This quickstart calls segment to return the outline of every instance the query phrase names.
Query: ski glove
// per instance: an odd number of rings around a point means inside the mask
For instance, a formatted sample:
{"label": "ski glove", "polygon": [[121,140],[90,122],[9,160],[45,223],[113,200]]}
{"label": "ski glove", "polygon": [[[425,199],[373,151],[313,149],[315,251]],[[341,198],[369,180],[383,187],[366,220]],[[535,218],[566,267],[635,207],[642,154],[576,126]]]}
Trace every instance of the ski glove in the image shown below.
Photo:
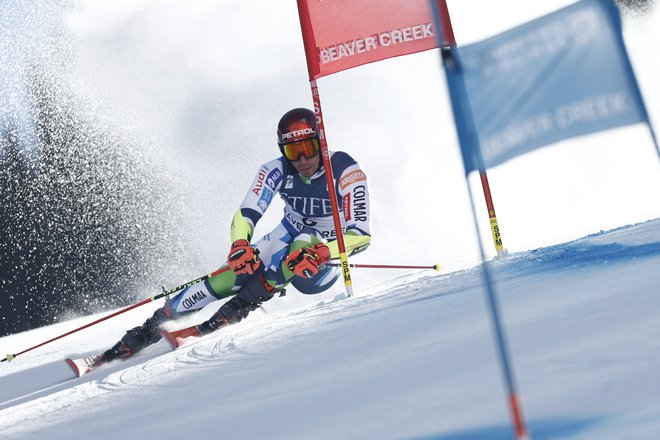
{"label": "ski glove", "polygon": [[296,250],[287,257],[286,262],[287,268],[296,275],[305,278],[310,278],[317,274],[321,266],[330,260],[330,250],[324,243],[319,243],[311,247],[306,247]]}
{"label": "ski glove", "polygon": [[253,274],[258,268],[261,262],[258,256],[258,250],[252,247],[246,239],[239,239],[232,244],[230,252],[227,258],[229,267],[237,274]]}

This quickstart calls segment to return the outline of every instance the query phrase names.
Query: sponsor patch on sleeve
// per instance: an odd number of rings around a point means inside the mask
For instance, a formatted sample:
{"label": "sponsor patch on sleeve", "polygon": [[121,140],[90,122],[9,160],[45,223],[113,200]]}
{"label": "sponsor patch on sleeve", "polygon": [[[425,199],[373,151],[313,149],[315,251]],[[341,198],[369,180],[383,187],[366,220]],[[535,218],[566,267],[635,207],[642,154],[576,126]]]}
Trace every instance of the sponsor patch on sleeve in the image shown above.
{"label": "sponsor patch on sleeve", "polygon": [[266,210],[271,202],[273,198],[274,193],[269,189],[264,187],[260,198],[257,204],[264,214]]}
{"label": "sponsor patch on sleeve", "polygon": [[351,219],[350,204],[350,192],[342,197],[344,217],[346,221],[350,221]]}
{"label": "sponsor patch on sleeve", "polygon": [[359,169],[354,171],[349,174],[341,178],[339,185],[340,190],[344,190],[348,186],[356,182],[366,180],[366,175]]}
{"label": "sponsor patch on sleeve", "polygon": [[263,186],[264,181],[266,177],[266,172],[265,167],[261,169],[260,169],[257,176],[255,185],[252,191],[255,195],[259,196],[261,193]]}
{"label": "sponsor patch on sleeve", "polygon": [[268,175],[266,179],[266,183],[271,189],[275,190],[282,180],[283,176],[282,171],[276,168],[271,171]]}

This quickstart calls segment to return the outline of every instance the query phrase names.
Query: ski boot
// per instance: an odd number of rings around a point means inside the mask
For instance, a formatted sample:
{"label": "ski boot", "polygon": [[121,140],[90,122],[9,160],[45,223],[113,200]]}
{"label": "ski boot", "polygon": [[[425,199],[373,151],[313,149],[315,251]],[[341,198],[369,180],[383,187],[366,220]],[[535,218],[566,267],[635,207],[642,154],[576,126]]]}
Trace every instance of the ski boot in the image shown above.
{"label": "ski boot", "polygon": [[235,296],[224,304],[209,320],[197,326],[202,334],[208,334],[224,326],[237,323],[248,316],[250,312],[256,310],[264,302],[270,300],[276,293],[284,291],[269,284],[266,279],[262,271],[260,274],[249,279],[241,288]]}
{"label": "ski boot", "polygon": [[163,307],[158,310],[140,326],[128,330],[124,336],[114,346],[97,357],[99,362],[103,363],[118,359],[126,359],[148,346],[158,342],[161,338],[160,329],[160,325],[167,320],[171,319],[166,308]]}

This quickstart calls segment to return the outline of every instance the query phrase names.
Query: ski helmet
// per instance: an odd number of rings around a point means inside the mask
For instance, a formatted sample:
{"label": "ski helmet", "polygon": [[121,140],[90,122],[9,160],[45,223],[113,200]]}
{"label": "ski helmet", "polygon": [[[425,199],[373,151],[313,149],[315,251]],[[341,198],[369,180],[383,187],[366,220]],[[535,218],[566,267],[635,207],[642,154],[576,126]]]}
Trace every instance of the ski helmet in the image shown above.
{"label": "ski helmet", "polygon": [[283,115],[279,122],[277,131],[278,139],[278,145],[283,156],[290,160],[294,161],[298,159],[301,154],[310,157],[317,153],[320,146],[316,117],[313,111],[305,108],[297,108],[289,111]]}

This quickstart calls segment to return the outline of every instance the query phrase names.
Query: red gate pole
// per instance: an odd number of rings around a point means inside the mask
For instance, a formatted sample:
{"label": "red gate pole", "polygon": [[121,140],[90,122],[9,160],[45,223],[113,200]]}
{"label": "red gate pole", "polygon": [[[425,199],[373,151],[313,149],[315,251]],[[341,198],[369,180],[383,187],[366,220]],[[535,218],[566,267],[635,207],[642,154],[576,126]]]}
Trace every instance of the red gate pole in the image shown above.
{"label": "red gate pole", "polygon": [[[479,172],[488,212],[493,240],[498,256],[503,256],[505,253],[495,211],[492,197],[488,181],[488,177],[485,169],[481,169]],[[445,1],[438,1],[438,6],[440,13],[440,18],[442,25],[443,35],[443,41],[451,46],[455,46],[456,44],[448,9]]]}
{"label": "red gate pole", "polygon": [[346,292],[349,297],[353,295],[352,283],[349,265],[345,245],[340,215],[338,205],[338,201],[335,190],[334,178],[329,154],[322,113],[321,103],[316,80],[311,80],[310,84],[314,105],[314,109],[318,129],[322,155],[325,171],[326,180],[332,209],[333,218],[340,259],[341,271],[343,276]]}

